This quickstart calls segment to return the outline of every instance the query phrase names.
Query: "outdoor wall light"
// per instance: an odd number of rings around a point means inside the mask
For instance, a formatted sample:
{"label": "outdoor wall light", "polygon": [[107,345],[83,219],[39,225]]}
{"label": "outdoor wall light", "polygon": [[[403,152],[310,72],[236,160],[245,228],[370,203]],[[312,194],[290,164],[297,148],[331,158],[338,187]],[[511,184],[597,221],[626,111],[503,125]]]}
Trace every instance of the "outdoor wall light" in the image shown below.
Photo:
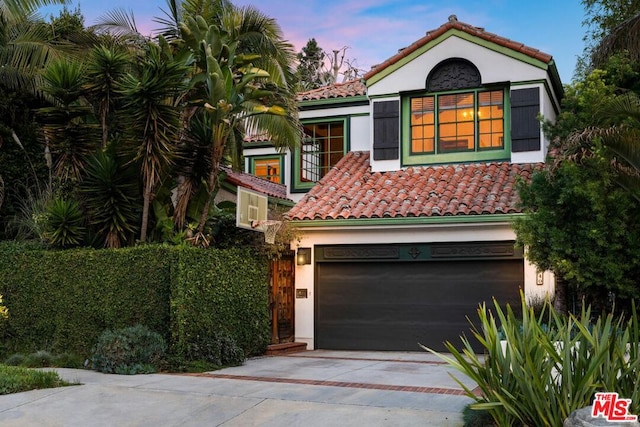
{"label": "outdoor wall light", "polygon": [[311,264],[311,248],[298,248],[297,252],[296,261],[297,265],[306,265]]}

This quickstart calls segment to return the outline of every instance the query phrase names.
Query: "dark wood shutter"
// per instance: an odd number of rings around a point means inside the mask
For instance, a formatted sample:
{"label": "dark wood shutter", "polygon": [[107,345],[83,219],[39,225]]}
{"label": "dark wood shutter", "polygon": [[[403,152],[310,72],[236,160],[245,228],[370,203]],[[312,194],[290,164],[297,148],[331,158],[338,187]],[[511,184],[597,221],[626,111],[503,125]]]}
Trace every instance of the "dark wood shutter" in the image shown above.
{"label": "dark wood shutter", "polygon": [[390,160],[399,158],[399,146],[400,106],[399,101],[386,101],[374,102],[373,115],[374,124],[373,135],[373,156],[374,160]]}
{"label": "dark wood shutter", "polygon": [[536,151],[541,149],[540,127],[540,123],[537,117],[540,111],[540,93],[538,88],[530,88],[526,89],[511,90],[511,130],[512,152]]}

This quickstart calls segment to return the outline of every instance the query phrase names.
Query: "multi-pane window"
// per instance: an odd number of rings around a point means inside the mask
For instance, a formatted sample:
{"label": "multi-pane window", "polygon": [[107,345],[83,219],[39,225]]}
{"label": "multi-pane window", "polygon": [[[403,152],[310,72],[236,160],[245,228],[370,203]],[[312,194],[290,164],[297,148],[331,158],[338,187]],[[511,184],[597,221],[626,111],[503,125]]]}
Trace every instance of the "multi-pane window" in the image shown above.
{"label": "multi-pane window", "polygon": [[251,168],[253,175],[277,183],[282,183],[282,174],[281,157],[273,157],[255,158],[251,159]]}
{"label": "multi-pane window", "polygon": [[410,151],[411,155],[434,154],[441,154],[459,152],[471,152],[504,148],[504,115],[503,90],[495,91],[477,91],[453,94],[433,95],[411,98],[410,103],[411,112],[410,127],[411,142]]}
{"label": "multi-pane window", "polygon": [[317,182],[344,156],[345,138],[345,126],[343,121],[307,124],[304,125],[304,133],[299,154],[299,182]]}

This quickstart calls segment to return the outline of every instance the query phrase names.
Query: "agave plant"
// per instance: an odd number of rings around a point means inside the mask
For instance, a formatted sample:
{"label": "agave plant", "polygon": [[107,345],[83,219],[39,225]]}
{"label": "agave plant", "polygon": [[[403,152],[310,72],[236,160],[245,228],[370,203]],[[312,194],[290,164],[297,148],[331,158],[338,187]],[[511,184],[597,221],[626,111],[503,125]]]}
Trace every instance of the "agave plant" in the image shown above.
{"label": "agave plant", "polygon": [[61,248],[66,248],[81,245],[84,239],[85,229],[83,226],[83,213],[79,205],[76,201],[63,199],[56,197],[52,201],[47,210],[46,225],[44,234],[44,238],[53,246]]}
{"label": "agave plant", "polygon": [[117,248],[124,246],[128,241],[132,241],[137,228],[138,218],[138,188],[135,177],[130,168],[126,168],[113,155],[101,151],[87,160],[86,174],[80,186],[80,191],[83,196],[83,207],[85,208],[90,226],[94,231],[104,247]]}

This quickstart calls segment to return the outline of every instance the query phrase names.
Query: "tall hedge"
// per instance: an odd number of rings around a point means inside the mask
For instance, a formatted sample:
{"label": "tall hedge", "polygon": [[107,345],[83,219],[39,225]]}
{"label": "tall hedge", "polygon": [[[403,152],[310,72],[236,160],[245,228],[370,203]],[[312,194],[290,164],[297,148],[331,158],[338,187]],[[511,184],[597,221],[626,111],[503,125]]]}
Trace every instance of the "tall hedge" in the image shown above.
{"label": "tall hedge", "polygon": [[243,249],[211,250],[202,250],[194,248],[186,248],[179,251],[172,281],[171,313],[172,323],[171,350],[178,354],[185,354],[190,344],[217,339],[220,334],[232,338],[244,351],[246,355],[259,354],[265,350],[269,339],[268,298],[268,274],[266,260],[255,256],[251,251]]}
{"label": "tall hedge", "polygon": [[10,353],[43,350],[74,353],[86,357],[104,330],[142,324],[164,336],[170,344],[170,350],[178,351],[189,344],[191,337],[221,332],[236,341],[247,354],[260,353],[266,346],[268,338],[268,321],[267,268],[265,261],[242,249],[225,250],[184,248],[151,245],[113,250],[78,249],[61,251],[34,249],[20,244],[5,242],[0,244],[0,292],[9,311],[9,318],[0,328],[0,352]]}

